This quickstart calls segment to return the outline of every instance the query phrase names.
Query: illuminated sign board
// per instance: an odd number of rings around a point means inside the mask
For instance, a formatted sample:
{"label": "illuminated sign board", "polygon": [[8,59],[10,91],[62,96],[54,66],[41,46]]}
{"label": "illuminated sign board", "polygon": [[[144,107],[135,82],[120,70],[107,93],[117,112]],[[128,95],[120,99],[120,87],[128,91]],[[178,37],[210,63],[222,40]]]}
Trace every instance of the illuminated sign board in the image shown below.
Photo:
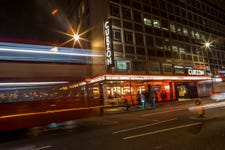
{"label": "illuminated sign board", "polygon": [[188,69],[187,71],[188,75],[194,75],[198,76],[205,75],[205,74],[204,70],[194,69]]}
{"label": "illuminated sign board", "polygon": [[111,26],[111,22],[110,20],[106,20],[104,24],[105,43],[105,47],[106,51],[105,50],[106,63],[107,67],[111,67],[114,66],[114,57],[113,48],[112,39],[112,35],[111,30],[112,32]]}

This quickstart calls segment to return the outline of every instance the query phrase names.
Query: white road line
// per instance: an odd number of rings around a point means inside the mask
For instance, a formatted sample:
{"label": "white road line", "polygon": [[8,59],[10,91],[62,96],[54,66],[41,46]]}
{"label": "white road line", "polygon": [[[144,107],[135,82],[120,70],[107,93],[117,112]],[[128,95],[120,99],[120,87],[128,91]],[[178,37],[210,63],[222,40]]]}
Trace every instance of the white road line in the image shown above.
{"label": "white road line", "polygon": [[40,150],[52,147],[53,146],[48,145],[46,146],[45,146],[33,149],[31,150]]}
{"label": "white road line", "polygon": [[181,108],[177,109],[173,109],[165,111],[152,113],[147,114],[143,115],[141,115],[141,117],[152,116],[153,115],[164,114],[165,113],[178,111],[182,110],[186,110],[188,108]]}
{"label": "white road line", "polygon": [[113,132],[112,133],[112,134],[116,134],[129,131],[138,129],[143,128],[150,126],[152,126],[158,124],[167,122],[175,120],[177,120],[177,118],[174,118],[170,119],[162,121],[156,122],[157,123],[148,124],[136,127],[125,129]]}
{"label": "white road line", "polygon": [[139,134],[131,136],[125,137],[122,139],[126,140],[130,139],[144,136],[149,135],[150,135],[154,134],[168,131],[177,129],[184,128],[197,125],[202,124],[201,122],[196,122],[198,123],[187,124],[183,125],[170,128],[163,129],[155,131],[145,133],[141,134]]}

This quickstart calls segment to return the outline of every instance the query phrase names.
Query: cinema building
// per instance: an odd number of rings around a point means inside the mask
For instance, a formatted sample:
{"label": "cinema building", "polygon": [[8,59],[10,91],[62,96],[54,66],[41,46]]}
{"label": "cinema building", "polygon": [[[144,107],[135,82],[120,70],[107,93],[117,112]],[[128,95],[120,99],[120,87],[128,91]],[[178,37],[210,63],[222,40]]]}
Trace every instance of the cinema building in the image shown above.
{"label": "cinema building", "polygon": [[[225,30],[225,2],[220,0],[210,1],[212,0],[93,0],[80,0],[76,5],[76,14],[74,12],[75,24],[80,24],[80,31],[89,30],[88,34],[81,35],[90,42],[85,44],[86,41],[80,41],[88,48],[94,50],[100,50],[105,53],[105,58],[93,58],[93,64],[90,76],[85,82],[94,95],[103,94],[104,99],[111,97],[124,96],[131,100],[135,98],[137,91],[148,91],[153,88],[157,93],[159,101],[167,101],[173,99],[180,100],[183,98],[192,98],[200,96],[209,96],[212,86],[212,75],[216,74],[217,70],[225,68],[225,32],[220,32]],[[103,66],[100,62],[104,62]]]}

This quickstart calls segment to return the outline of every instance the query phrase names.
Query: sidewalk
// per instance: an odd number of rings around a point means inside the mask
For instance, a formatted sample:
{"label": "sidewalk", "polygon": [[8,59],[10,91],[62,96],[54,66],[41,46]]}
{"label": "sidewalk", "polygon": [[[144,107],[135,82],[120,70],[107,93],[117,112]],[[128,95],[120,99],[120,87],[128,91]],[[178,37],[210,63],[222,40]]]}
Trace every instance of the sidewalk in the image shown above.
{"label": "sidewalk", "polygon": [[[128,110],[127,111],[125,106],[115,106],[104,108],[104,114],[112,114],[123,113],[134,112],[139,111],[150,110],[152,109],[145,109],[145,108],[143,109],[141,105],[136,105],[132,106],[129,106]],[[194,102],[195,98],[192,99],[184,99],[176,101],[175,100],[172,104],[170,101],[166,102],[161,102],[156,104],[156,108],[154,109],[165,107],[171,107],[180,105],[193,104],[194,107]],[[210,98],[206,97],[207,98],[203,98],[204,104],[212,103],[216,101],[211,100]]]}

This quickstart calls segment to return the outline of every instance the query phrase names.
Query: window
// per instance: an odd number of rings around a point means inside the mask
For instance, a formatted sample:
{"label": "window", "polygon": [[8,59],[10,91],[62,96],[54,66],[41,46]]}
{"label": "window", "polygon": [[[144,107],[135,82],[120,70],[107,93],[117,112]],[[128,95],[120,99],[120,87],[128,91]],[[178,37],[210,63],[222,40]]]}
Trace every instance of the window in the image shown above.
{"label": "window", "polygon": [[158,19],[153,19],[153,26],[157,28],[160,28],[161,24],[160,26],[160,20]]}
{"label": "window", "polygon": [[163,72],[166,73],[172,73],[172,65],[170,64],[163,64]]}
{"label": "window", "polygon": [[160,72],[160,63],[156,62],[151,62],[149,63],[150,67],[150,71],[155,72]]}
{"label": "window", "polygon": [[129,29],[133,29],[132,23],[130,22],[128,22],[124,21],[123,23],[123,27]]}
{"label": "window", "polygon": [[134,54],[135,52],[134,51],[134,47],[132,46],[125,46],[125,52],[127,53]]}
{"label": "window", "polygon": [[168,21],[166,20],[162,20],[162,29],[165,30],[169,30]]}
{"label": "window", "polygon": [[112,25],[115,26],[121,27],[121,21],[120,20],[114,19],[112,17],[111,21],[112,19]]}
{"label": "window", "polygon": [[134,17],[134,21],[141,23],[142,23],[142,20],[141,13],[137,11],[134,11],[133,13]]}
{"label": "window", "polygon": [[153,38],[152,36],[146,36],[146,43],[148,47],[154,47],[154,43]]}
{"label": "window", "polygon": [[112,4],[110,4],[110,12],[112,16],[118,16],[119,18],[120,14],[120,11],[119,6]]}
{"label": "window", "polygon": [[123,6],[122,10],[122,14],[124,19],[128,19],[131,20],[131,10],[127,8],[124,8]]}
{"label": "window", "polygon": [[123,46],[121,44],[117,44],[113,43],[113,50],[117,52],[121,52],[122,54],[123,50]]}
{"label": "window", "polygon": [[174,45],[172,45],[172,49],[174,52],[178,52],[178,46]]}
{"label": "window", "polygon": [[141,55],[145,55],[145,49],[142,47],[136,47],[136,54]]}
{"label": "window", "polygon": [[176,34],[176,28],[174,24],[170,24],[170,30],[171,32],[175,32]]}
{"label": "window", "polygon": [[183,28],[183,34],[186,36],[188,36],[188,29],[187,28]]}
{"label": "window", "polygon": [[114,42],[115,41],[121,42],[121,31],[118,29],[113,29],[112,32]]}
{"label": "window", "polygon": [[143,62],[133,62],[133,69],[136,71],[145,71],[145,63]]}
{"label": "window", "polygon": [[143,47],[144,43],[143,36],[142,34],[135,34],[135,37],[136,45],[142,45]]}
{"label": "window", "polygon": [[125,44],[126,43],[134,44],[133,43],[133,33],[128,31],[124,31]]}
{"label": "window", "polygon": [[147,49],[148,56],[155,56],[155,50],[150,48]]}
{"label": "window", "polygon": [[148,26],[152,26],[152,20],[147,18],[144,18],[144,24]]}

